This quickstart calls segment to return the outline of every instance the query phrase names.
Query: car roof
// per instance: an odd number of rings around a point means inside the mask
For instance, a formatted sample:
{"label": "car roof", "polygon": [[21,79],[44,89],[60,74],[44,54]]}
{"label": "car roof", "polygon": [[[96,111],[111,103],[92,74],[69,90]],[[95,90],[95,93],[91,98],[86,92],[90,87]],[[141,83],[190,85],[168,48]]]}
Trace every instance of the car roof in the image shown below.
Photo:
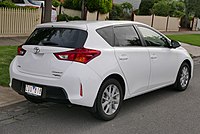
{"label": "car roof", "polygon": [[140,24],[145,25],[143,24],[138,22],[132,21],[73,21],[65,22],[67,21],[63,21],[61,22],[45,23],[37,25],[37,28],[49,27],[66,28],[74,28],[84,30],[88,30],[88,28],[97,29],[104,27],[115,25],[121,25],[136,24]]}

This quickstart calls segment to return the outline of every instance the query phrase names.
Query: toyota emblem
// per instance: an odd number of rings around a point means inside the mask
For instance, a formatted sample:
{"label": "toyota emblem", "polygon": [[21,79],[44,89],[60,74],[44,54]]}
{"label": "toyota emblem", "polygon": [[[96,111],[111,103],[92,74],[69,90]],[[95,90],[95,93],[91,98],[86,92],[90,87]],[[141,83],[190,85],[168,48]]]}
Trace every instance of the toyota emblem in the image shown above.
{"label": "toyota emblem", "polygon": [[33,51],[35,55],[36,54],[40,52],[40,49],[37,47],[35,47]]}

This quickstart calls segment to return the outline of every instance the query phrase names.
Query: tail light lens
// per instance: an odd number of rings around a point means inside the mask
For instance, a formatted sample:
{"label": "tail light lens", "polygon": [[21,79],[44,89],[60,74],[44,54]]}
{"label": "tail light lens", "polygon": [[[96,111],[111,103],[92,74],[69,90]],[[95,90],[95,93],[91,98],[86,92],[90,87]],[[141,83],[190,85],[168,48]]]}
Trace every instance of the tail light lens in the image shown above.
{"label": "tail light lens", "polygon": [[86,64],[87,63],[91,60],[100,55],[101,52],[97,50],[88,49],[84,48],[80,48],[73,50],[64,52],[56,53],[53,54],[55,55],[57,59],[62,60],[73,61],[82,63]]}
{"label": "tail light lens", "polygon": [[21,46],[18,46],[17,53],[17,55],[23,56],[26,52],[27,51],[22,48],[23,45],[19,45]]}

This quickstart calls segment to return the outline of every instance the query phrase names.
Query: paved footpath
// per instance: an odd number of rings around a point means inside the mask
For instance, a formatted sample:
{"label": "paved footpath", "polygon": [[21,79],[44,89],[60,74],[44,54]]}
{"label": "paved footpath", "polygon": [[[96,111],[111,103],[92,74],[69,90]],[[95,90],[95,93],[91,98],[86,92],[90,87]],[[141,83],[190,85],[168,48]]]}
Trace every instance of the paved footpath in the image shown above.
{"label": "paved footpath", "polygon": [[176,35],[189,34],[200,34],[200,31],[180,31],[176,32],[162,32],[163,34],[168,35]]}
{"label": "paved footpath", "polygon": [[17,93],[15,91],[8,87],[4,87],[0,86],[0,107],[8,106],[9,105],[20,102],[25,100],[25,98]]}
{"label": "paved footpath", "polygon": [[193,46],[185,43],[181,43],[181,46],[185,48],[190,54],[192,54],[193,57],[200,57],[200,47],[196,46]]}
{"label": "paved footpath", "polygon": [[[24,97],[19,95],[14,91],[10,88],[8,87],[4,87],[0,86],[0,107],[6,106],[12,104],[20,102],[25,100],[25,98]],[[19,45],[23,44],[28,37],[11,37],[7,38],[3,37],[0,37],[0,46],[13,45]],[[200,64],[200,47],[190,45],[183,43],[182,42],[182,46],[186,49],[187,49],[190,54],[194,57],[194,60],[195,64]],[[200,31],[196,32],[188,31],[190,32],[171,32],[163,33],[167,35],[168,34],[200,34]]]}
{"label": "paved footpath", "polygon": [[11,46],[16,45],[20,45],[24,43],[28,37],[26,36],[22,37],[0,37],[0,46],[9,46],[10,45]]}

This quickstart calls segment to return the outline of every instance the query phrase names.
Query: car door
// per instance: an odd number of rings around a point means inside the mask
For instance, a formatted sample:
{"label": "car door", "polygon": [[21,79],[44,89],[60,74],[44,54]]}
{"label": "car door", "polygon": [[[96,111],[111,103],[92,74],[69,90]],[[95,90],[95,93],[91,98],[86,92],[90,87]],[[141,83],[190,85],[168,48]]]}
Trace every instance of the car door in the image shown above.
{"label": "car door", "polygon": [[172,84],[173,84],[175,78],[177,73],[177,68],[178,64],[177,59],[176,49],[174,49],[170,48],[170,45],[168,40],[162,35],[156,31],[148,27],[143,26],[139,26],[137,27],[142,35],[145,42],[147,46],[147,48],[150,54],[151,68],[151,72],[149,86],[149,90],[154,89]]}
{"label": "car door", "polygon": [[148,49],[142,45],[141,41],[135,29],[132,25],[127,25],[129,26],[115,26],[114,28],[115,42],[114,50],[115,48],[115,54],[118,61],[120,67],[126,79],[128,86],[130,94],[136,94],[141,92],[147,90],[150,74],[150,61],[149,56]]}

